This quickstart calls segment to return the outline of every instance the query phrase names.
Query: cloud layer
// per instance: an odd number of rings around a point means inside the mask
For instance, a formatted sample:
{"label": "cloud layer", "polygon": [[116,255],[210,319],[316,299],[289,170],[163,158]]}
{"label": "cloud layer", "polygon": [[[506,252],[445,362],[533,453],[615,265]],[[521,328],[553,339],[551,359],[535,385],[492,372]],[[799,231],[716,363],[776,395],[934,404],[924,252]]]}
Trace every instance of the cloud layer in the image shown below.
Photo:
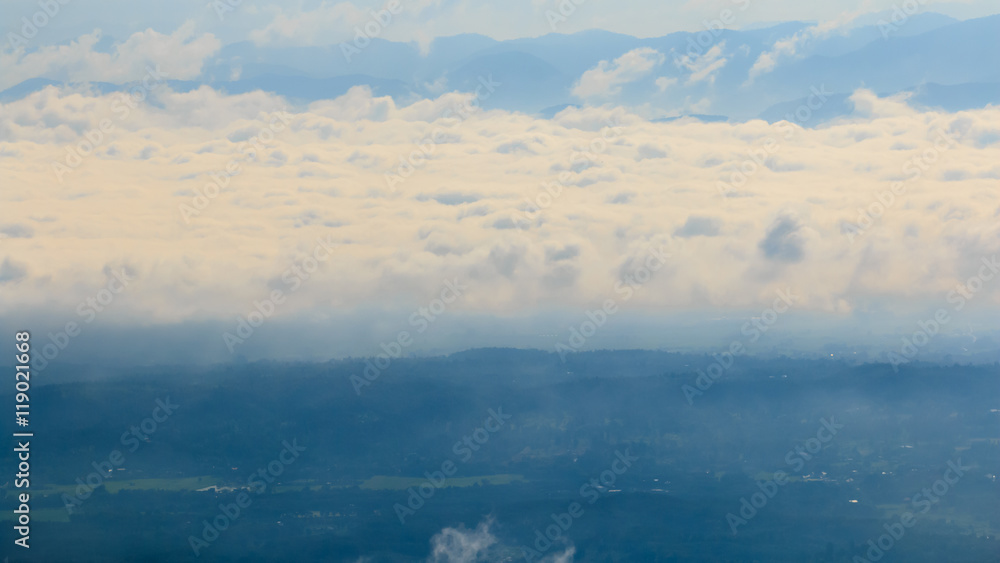
{"label": "cloud layer", "polygon": [[[360,87],[343,97],[290,113],[285,128],[264,136],[285,102],[263,93],[228,96],[205,87],[183,94],[164,89],[123,117],[113,111],[117,98],[51,88],[2,108],[0,153],[4,185],[22,187],[4,190],[0,256],[4,260],[0,315],[22,307],[71,310],[106,282],[106,269],[128,265],[142,280],[125,307],[135,319],[153,323],[230,317],[283,283],[280,276],[326,239],[336,244],[333,261],[310,277],[283,312],[309,310],[329,313],[365,305],[407,308],[428,300],[448,278],[468,280],[471,289],[457,307],[474,312],[501,313],[549,307],[584,308],[608,295],[630,261],[661,245],[672,254],[671,267],[634,298],[631,306],[666,311],[700,307],[726,309],[753,307],[779,287],[794,286],[802,293],[804,309],[839,314],[869,309],[889,295],[934,302],[971,274],[981,257],[998,252],[998,167],[995,157],[1000,111],[994,108],[957,114],[917,113],[900,100],[885,100],[860,90],[854,102],[866,116],[810,131],[788,123],[707,124],[691,121],[652,123],[618,109],[567,109],[550,121],[496,110],[460,116],[468,95],[450,94],[403,108]],[[76,168],[53,172],[86,147],[104,119],[114,126]],[[212,193],[213,177],[235,162],[239,169],[199,211],[199,194]],[[878,212],[880,197],[886,209],[866,228],[862,211]],[[943,133],[955,143],[934,149]],[[892,197],[893,182],[902,182],[904,191]]]}

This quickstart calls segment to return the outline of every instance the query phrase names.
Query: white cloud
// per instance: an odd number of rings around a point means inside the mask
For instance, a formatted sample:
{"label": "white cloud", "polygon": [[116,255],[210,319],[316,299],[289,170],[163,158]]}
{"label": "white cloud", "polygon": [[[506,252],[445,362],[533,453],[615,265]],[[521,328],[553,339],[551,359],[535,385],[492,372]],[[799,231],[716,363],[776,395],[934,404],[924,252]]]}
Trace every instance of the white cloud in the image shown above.
{"label": "white cloud", "polygon": [[428,559],[428,563],[476,563],[480,557],[489,547],[497,542],[496,538],[490,531],[492,520],[487,520],[480,523],[475,530],[469,530],[462,528],[445,528],[432,538],[432,554]]}
{"label": "white cloud", "polygon": [[845,12],[829,20],[806,28],[797,32],[791,36],[777,40],[772,46],[770,50],[760,54],[750,70],[746,84],[750,84],[759,76],[773,71],[781,61],[796,58],[803,45],[813,40],[825,38],[837,31],[844,33],[849,31],[851,23],[864,12],[860,10],[851,12]]}
{"label": "white cloud", "polygon": [[571,91],[574,95],[583,99],[606,99],[618,95],[621,91],[621,86],[634,81],[645,76],[664,62],[665,58],[663,54],[651,48],[638,48],[624,54],[613,61],[601,61],[598,66],[585,72]]}
{"label": "white cloud", "polygon": [[[797,310],[830,312],[894,307],[885,295],[900,295],[906,307],[938,303],[980,256],[999,251],[995,154],[1000,108],[954,113],[917,112],[898,99],[881,99],[863,90],[853,95],[859,114],[816,130],[748,123],[650,122],[617,108],[567,109],[551,121],[504,111],[481,112],[462,122],[437,118],[457,94],[402,107],[363,88],[302,110],[188,226],[177,210],[240,153],[239,143],[267,123],[266,116],[286,105],[282,99],[260,92],[230,97],[206,87],[186,93],[165,91],[115,126],[95,153],[58,183],[50,166],[110,112],[112,97],[50,88],[0,108],[0,184],[30,186],[30,190],[0,191],[0,208],[33,236],[4,238],[0,252],[10,278],[0,292],[0,317],[25,309],[73,313],[75,306],[103,284],[107,264],[131,264],[142,286],[115,303],[113,316],[149,324],[232,318],[266,295],[272,282],[322,236],[335,238],[337,266],[319,270],[278,314],[336,315],[369,307],[389,307],[405,318],[454,275],[470,281],[470,289],[455,309],[471,314],[510,315],[550,308],[577,312],[608,294],[626,259],[650,244],[668,244],[695,211],[717,220],[717,235],[674,239],[676,268],[656,278],[625,307],[638,311],[735,310],[756,306],[779,285],[798,287],[803,299]],[[841,228],[895,181],[908,178],[907,164],[933,146],[937,131],[950,131],[957,145],[941,154],[858,242],[851,246]],[[505,220],[565,171],[567,185],[534,225],[526,230],[503,228]],[[440,141],[395,193],[386,184],[385,173],[437,130]],[[622,132],[582,166],[578,165],[609,119],[620,120]],[[756,169],[735,199],[722,197],[716,186],[744,169]],[[747,151],[760,149],[770,137],[778,142],[777,162],[796,166],[756,165]],[[1000,305],[1000,290],[985,288],[976,307]],[[550,262],[551,246],[576,248],[568,260]],[[670,147],[666,158],[647,158],[650,147]],[[531,150],[497,151],[520,142]]]}
{"label": "white cloud", "polygon": [[139,80],[147,74],[147,66],[160,66],[169,79],[193,79],[201,74],[204,61],[219,50],[221,43],[211,34],[195,35],[193,22],[188,22],[168,36],[150,29],[132,34],[125,41],[115,44],[109,53],[97,51],[95,47],[102,37],[100,29],[82,36],[66,45],[42,47],[32,52],[6,50],[0,53],[0,66],[5,70],[0,79],[0,89],[4,89],[34,77],[41,77],[72,82],[97,81],[121,83]]}
{"label": "white cloud", "polygon": [[551,558],[551,563],[572,563],[575,552],[575,548],[571,547],[560,553],[554,554]]}
{"label": "white cloud", "polygon": [[678,80],[677,78],[659,77],[654,82],[657,87],[659,92],[662,93],[671,87],[677,84]]}
{"label": "white cloud", "polygon": [[269,6],[268,10],[273,14],[265,28],[252,31],[249,35],[250,39],[259,45],[266,44],[331,44],[354,39],[354,26],[363,26],[370,17],[366,11],[349,2],[330,3],[325,0],[312,10],[299,10],[289,14],[284,7]]}
{"label": "white cloud", "polygon": [[856,118],[868,120],[878,118],[890,117],[913,116],[919,113],[908,105],[907,101],[912,96],[912,92],[905,92],[885,98],[881,98],[871,90],[859,89],[852,94],[849,98],[854,108],[854,114]]}
{"label": "white cloud", "polygon": [[685,85],[689,86],[704,81],[714,84],[715,74],[729,62],[724,53],[726,42],[723,41],[713,46],[703,54],[694,56],[686,54],[675,58],[675,65],[690,72]]}

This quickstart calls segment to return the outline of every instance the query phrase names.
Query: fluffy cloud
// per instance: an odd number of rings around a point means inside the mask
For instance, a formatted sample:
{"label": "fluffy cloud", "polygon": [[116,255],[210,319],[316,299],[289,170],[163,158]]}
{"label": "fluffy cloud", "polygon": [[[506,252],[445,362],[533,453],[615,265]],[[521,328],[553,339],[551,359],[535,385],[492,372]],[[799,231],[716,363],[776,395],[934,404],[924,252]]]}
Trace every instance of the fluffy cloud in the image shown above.
{"label": "fluffy cloud", "polygon": [[752,83],[758,76],[771,72],[783,60],[796,58],[803,45],[811,41],[825,38],[838,31],[845,32],[849,30],[851,23],[861,15],[863,11],[845,12],[837,17],[809,27],[797,32],[791,36],[777,40],[772,46],[770,50],[761,54],[754,63],[749,72],[747,84]]}
{"label": "fluffy cloud", "polygon": [[475,563],[480,560],[480,556],[492,545],[496,543],[497,539],[490,531],[492,521],[488,520],[479,524],[475,530],[467,530],[463,528],[446,528],[432,538],[432,554],[428,559],[428,563]]}
{"label": "fluffy cloud", "polygon": [[269,8],[273,13],[272,19],[264,28],[252,31],[249,36],[256,44],[327,44],[350,40],[353,36],[353,26],[363,26],[370,17],[366,11],[349,2],[330,3],[323,1],[313,10],[301,10],[290,14],[277,6]]}
{"label": "fluffy cloud", "polygon": [[[716,73],[726,65],[728,61],[724,53],[726,42],[722,41],[712,47],[703,54],[687,54],[675,57],[675,65],[679,68],[685,69],[690,72],[685,85],[690,86],[701,82],[714,83]],[[669,84],[661,86],[664,90]],[[658,82],[658,86],[664,83]]]}
{"label": "fluffy cloud", "polygon": [[598,66],[585,72],[571,91],[574,95],[583,99],[598,99],[614,97],[620,93],[622,85],[632,82],[647,75],[664,62],[666,56],[652,48],[639,48],[626,53],[612,62],[606,61],[601,61]]}
{"label": "fluffy cloud", "polygon": [[[752,120],[746,123],[651,122],[617,108],[566,109],[551,120],[502,111],[474,112],[465,119],[439,117],[468,96],[452,94],[402,107],[363,88],[292,112],[286,126],[263,139],[250,156],[247,143],[271,125],[286,101],[260,92],[228,97],[207,87],[181,94],[166,89],[122,120],[59,183],[51,163],[64,161],[111,112],[114,97],[50,88],[0,108],[0,183],[19,188],[0,191],[4,237],[0,242],[0,317],[34,311],[75,318],[77,306],[107,285],[112,272],[134,271],[135,281],[108,311],[123,323],[163,324],[234,319],[277,288],[291,290],[286,273],[312,255],[320,241],[329,241],[332,257],[303,281],[275,315],[332,319],[374,308],[403,318],[441,292],[446,280],[460,279],[468,288],[452,310],[489,317],[528,314],[542,309],[577,312],[612,296],[615,281],[652,248],[668,248],[671,263],[622,307],[630,311],[743,310],[759,307],[779,288],[794,287],[802,299],[796,309],[839,316],[855,312],[937,306],[958,282],[977,272],[980,260],[1000,251],[995,157],[1000,108],[954,113],[921,112],[862,90],[854,95],[863,112],[816,130]],[[234,161],[240,168],[188,223],[182,213]],[[977,298],[977,310],[996,310],[1000,291],[991,285]],[[350,325],[355,334],[379,334],[378,326]],[[862,233],[848,227],[877,212]],[[904,189],[893,196],[893,182],[903,182]],[[795,166],[767,165],[775,159]]]}
{"label": "fluffy cloud", "polygon": [[[432,552],[427,563],[474,563],[494,560],[488,556],[490,547],[499,542],[491,530],[493,523],[492,518],[483,521],[473,530],[449,527],[442,530],[431,539]],[[538,563],[572,563],[574,559],[575,548],[571,546],[563,550],[543,557]]]}
{"label": "fluffy cloud", "polygon": [[654,82],[659,92],[662,93],[668,89],[673,86],[678,82],[677,78],[665,77],[658,77]]}
{"label": "fluffy cloud", "polygon": [[201,74],[204,61],[219,50],[221,43],[211,34],[195,35],[194,22],[187,22],[168,36],[150,29],[135,33],[122,42],[114,44],[109,52],[102,52],[96,48],[102,37],[100,29],[84,35],[65,45],[44,46],[32,52],[5,50],[0,53],[0,66],[5,70],[0,77],[0,90],[10,87],[30,78],[39,77],[71,82],[100,81],[124,83],[141,79],[148,74],[147,67],[162,66],[163,73],[170,79],[181,80],[195,78]]}

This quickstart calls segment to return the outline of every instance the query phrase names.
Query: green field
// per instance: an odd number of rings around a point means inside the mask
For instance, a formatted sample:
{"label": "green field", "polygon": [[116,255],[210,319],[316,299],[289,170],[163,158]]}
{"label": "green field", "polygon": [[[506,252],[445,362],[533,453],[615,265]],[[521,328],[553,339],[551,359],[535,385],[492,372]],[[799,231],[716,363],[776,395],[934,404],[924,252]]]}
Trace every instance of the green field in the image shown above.
{"label": "green field", "polygon": [[[527,482],[521,474],[497,474],[495,475],[460,477],[450,477],[445,480],[443,487],[467,487],[475,485],[503,485],[515,482]],[[419,477],[373,476],[360,485],[361,489],[382,490],[404,490],[428,482],[427,478]]]}
{"label": "green field", "polygon": [[[122,490],[163,490],[172,491],[195,490],[219,484],[219,480],[211,476],[198,476],[200,477],[178,478],[141,479],[109,479],[102,483],[108,493],[116,493]],[[76,492],[78,485],[60,485],[46,484],[44,488],[32,490],[32,494],[37,494],[43,496],[66,493],[72,495]]]}
{"label": "green field", "polygon": [[[114,494],[124,490],[194,491],[215,485],[225,486],[219,479],[211,476],[199,476],[184,478],[160,478],[120,480],[109,479],[102,484],[108,493]],[[467,487],[477,485],[503,485],[515,482],[526,482],[522,474],[497,474],[492,475],[461,477],[451,477],[446,480],[442,487]],[[370,490],[404,490],[410,487],[418,486],[428,480],[421,477],[405,477],[376,475],[363,482],[359,487]],[[306,480],[273,486],[274,493],[309,490],[320,491],[324,485],[313,485],[314,481]],[[40,496],[68,494],[74,495],[78,485],[60,485],[47,484],[42,488],[31,492]],[[338,484],[335,488],[344,486]]]}
{"label": "green field", "polygon": [[[311,491],[321,491],[325,485],[314,485],[315,480],[298,480],[287,483],[273,486],[274,493],[295,492],[308,490]],[[341,488],[343,485],[328,485],[332,488]]]}

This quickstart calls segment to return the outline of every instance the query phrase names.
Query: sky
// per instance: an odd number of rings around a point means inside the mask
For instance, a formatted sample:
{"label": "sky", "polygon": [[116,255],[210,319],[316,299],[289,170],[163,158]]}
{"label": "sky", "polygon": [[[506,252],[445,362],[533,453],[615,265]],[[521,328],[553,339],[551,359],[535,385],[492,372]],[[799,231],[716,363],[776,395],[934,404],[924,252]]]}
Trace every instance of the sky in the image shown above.
{"label": "sky", "polygon": [[[108,1],[100,14],[72,1],[30,40],[27,51],[2,51],[5,87],[52,72],[72,81],[133,82],[142,100],[85,88],[51,87],[1,105],[0,122],[0,316],[5,324],[38,323],[55,343],[71,321],[86,330],[90,348],[115,346],[92,335],[111,334],[144,350],[169,341],[169,359],[183,341],[214,362],[240,355],[329,357],[375,353],[405,330],[420,340],[410,350],[504,344],[554,348],[604,312],[607,326],[580,347],[725,346],[749,318],[766,317],[782,295],[794,295],[790,325],[815,332],[825,326],[857,345],[871,340],[868,333],[905,334],[942,308],[956,316],[946,331],[993,330],[1000,296],[992,268],[1000,248],[997,141],[1000,137],[1000,110],[994,106],[951,113],[913,107],[904,96],[885,96],[861,87],[851,94],[854,114],[816,128],[792,122],[651,122],[638,108],[613,103],[614,90],[664,63],[665,54],[641,48],[582,72],[574,92],[594,101],[547,118],[510,111],[478,109],[472,92],[448,92],[406,105],[360,86],[340,97],[294,106],[270,92],[228,94],[206,85],[184,92],[172,90],[163,79],[195,79],[225,44],[248,40],[267,47],[335,43],[366,19],[368,4],[297,2],[274,4],[244,2],[219,20],[211,5],[181,1],[140,9],[132,3]],[[445,35],[480,32],[498,38],[546,34],[548,2],[456,2],[409,1],[385,38],[418,42]],[[642,37],[695,28],[732,2],[610,3],[588,0],[558,30],[566,34],[593,27]],[[891,2],[747,3],[745,26],[783,18],[841,22],[892,7]],[[927,2],[928,9],[967,18],[990,12],[987,2]],[[689,63],[690,80],[704,80],[715,70],[711,51]],[[141,345],[129,339],[134,329],[152,334]],[[679,330],[689,325],[710,326],[712,333]],[[101,42],[106,33],[118,43],[110,52]],[[481,97],[504,86],[486,82]],[[267,325],[243,330],[256,316]]]}
{"label": "sky", "polygon": [[[655,37],[678,31],[698,31],[728,8],[739,12],[739,18],[728,28],[738,28],[772,22],[791,21],[821,22],[835,20],[846,14],[867,14],[885,12],[904,5],[901,0],[806,2],[791,0],[743,0],[685,1],[631,0],[627,2],[531,0],[399,0],[401,10],[383,38],[395,41],[424,41],[436,37],[475,33],[498,39],[541,36],[553,31],[548,12],[567,12],[564,22],[557,19],[556,33],[573,33],[590,29],[601,29],[639,37]],[[353,27],[369,22],[369,10],[384,8],[388,2],[376,1],[361,2],[301,1],[276,2],[226,1],[223,6],[202,0],[136,3],[123,0],[105,0],[98,11],[77,0],[69,1],[41,32],[39,44],[65,43],[97,28],[119,39],[148,28],[167,35],[191,21],[196,33],[211,33],[225,44],[246,40],[275,45],[329,45],[353,37]],[[985,0],[911,0],[925,10],[965,19],[996,13],[995,1]],[[30,17],[38,8],[32,3],[24,3],[24,8],[15,7],[15,2],[5,0],[9,16],[4,23],[5,31],[18,32],[19,15]]]}

